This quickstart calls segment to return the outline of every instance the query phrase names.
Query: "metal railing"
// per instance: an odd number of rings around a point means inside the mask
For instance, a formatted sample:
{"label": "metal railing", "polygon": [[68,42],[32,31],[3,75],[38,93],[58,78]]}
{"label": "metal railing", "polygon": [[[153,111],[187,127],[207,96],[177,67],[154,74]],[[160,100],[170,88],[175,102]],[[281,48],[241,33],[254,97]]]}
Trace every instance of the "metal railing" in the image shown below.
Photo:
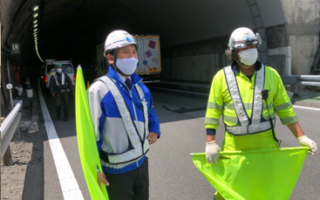
{"label": "metal railing", "polygon": [[298,92],[298,86],[300,85],[307,86],[311,86],[320,87],[320,75],[282,75],[281,77],[284,85],[291,85],[291,88],[293,88],[293,93],[294,93],[293,97],[299,97]]}
{"label": "metal railing", "polygon": [[20,121],[22,114],[22,100],[20,100],[14,107],[13,109],[5,119],[1,125],[1,159],[3,159],[9,146],[14,134],[16,131],[20,131],[19,126]]}

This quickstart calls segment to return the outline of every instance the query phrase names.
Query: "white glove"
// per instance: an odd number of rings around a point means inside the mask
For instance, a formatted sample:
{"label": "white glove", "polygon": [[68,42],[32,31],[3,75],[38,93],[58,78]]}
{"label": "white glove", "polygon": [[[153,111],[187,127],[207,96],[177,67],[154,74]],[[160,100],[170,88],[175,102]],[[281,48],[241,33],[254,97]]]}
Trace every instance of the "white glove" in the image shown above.
{"label": "white glove", "polygon": [[317,150],[317,146],[315,142],[307,137],[308,136],[303,135],[305,136],[301,136],[297,138],[299,143],[300,143],[301,146],[305,146],[310,147],[312,152],[315,152]]}
{"label": "white glove", "polygon": [[215,141],[216,140],[212,140],[214,141],[206,142],[206,158],[208,163],[214,164],[218,164],[217,158],[218,160],[219,158],[219,151],[221,151],[220,147],[219,147]]}

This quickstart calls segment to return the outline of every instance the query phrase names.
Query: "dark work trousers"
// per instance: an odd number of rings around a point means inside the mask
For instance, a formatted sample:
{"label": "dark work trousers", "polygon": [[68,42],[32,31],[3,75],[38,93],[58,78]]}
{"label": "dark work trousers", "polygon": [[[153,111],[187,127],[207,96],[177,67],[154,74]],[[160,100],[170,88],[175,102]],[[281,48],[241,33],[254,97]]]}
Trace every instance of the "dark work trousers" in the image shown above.
{"label": "dark work trousers", "polygon": [[67,92],[63,93],[57,92],[55,92],[56,95],[55,96],[56,112],[57,115],[60,116],[60,113],[62,105],[64,105],[64,115],[67,116],[68,116],[69,110],[69,97]]}
{"label": "dark work trousers", "polygon": [[109,197],[110,200],[148,200],[149,198],[149,188],[148,165],[148,158],[146,158],[146,159],[142,165],[136,169],[125,173],[119,174],[105,174],[106,176],[107,181],[109,182],[109,186],[107,186],[107,190]]}

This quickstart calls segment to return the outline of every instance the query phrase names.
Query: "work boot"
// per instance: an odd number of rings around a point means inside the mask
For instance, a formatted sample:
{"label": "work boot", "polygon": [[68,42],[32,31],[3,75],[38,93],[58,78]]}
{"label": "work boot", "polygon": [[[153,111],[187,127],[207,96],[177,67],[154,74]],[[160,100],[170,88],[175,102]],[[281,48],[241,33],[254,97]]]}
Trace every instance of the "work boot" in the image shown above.
{"label": "work boot", "polygon": [[60,113],[57,113],[57,119],[60,119]]}
{"label": "work boot", "polygon": [[68,115],[65,115],[64,118],[64,119],[67,123],[69,120]]}

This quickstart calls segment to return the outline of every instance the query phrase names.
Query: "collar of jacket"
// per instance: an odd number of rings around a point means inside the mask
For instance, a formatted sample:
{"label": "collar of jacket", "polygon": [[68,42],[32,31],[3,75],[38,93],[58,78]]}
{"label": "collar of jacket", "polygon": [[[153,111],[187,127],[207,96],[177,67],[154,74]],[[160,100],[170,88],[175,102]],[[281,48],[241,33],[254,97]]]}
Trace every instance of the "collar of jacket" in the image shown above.
{"label": "collar of jacket", "polygon": [[[131,80],[131,84],[132,86],[142,81],[142,77],[141,79],[136,73],[134,73],[130,76]],[[113,67],[109,66],[109,69],[108,74],[115,78],[119,81],[121,82],[120,78]]]}
{"label": "collar of jacket", "polygon": [[[234,73],[239,73],[240,71],[237,65],[236,61],[235,60],[232,64],[231,68]],[[258,61],[256,61],[255,66],[255,71],[259,71],[261,68],[261,63]]]}

